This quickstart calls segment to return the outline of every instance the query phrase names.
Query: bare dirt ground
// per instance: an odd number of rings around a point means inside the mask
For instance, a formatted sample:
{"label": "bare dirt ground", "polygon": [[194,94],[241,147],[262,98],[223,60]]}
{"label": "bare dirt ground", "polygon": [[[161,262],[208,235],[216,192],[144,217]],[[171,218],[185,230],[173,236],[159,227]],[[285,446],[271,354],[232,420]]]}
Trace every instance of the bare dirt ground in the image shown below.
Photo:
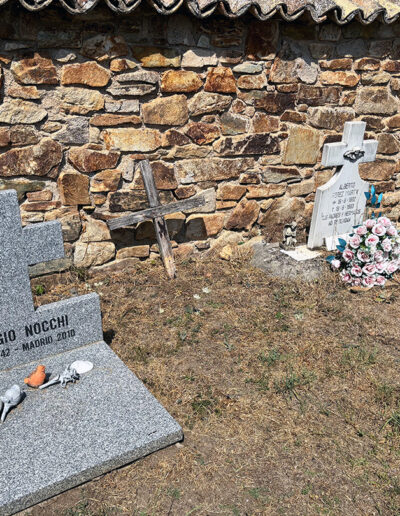
{"label": "bare dirt ground", "polygon": [[178,266],[178,279],[168,282],[161,265],[140,264],[126,272],[83,279],[72,273],[35,281],[38,295],[35,302],[42,304],[94,290],[101,295],[105,340],[182,426],[185,434],[185,441],[60,495],[25,512],[29,516],[58,515],[64,516],[153,515],[400,515],[400,328],[400,286],[354,295],[344,288],[332,272],[314,283],[296,283],[274,279],[244,263],[215,261],[211,263],[189,261]]}

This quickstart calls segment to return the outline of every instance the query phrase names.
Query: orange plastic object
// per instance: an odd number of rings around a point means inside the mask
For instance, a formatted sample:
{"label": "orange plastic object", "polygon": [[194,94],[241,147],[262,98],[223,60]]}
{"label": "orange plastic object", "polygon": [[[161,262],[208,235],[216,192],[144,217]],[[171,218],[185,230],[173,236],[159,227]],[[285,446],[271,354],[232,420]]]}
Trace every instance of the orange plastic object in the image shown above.
{"label": "orange plastic object", "polygon": [[39,365],[28,377],[24,379],[24,383],[31,387],[38,387],[44,383],[46,376],[45,370],[45,366],[43,365]]}

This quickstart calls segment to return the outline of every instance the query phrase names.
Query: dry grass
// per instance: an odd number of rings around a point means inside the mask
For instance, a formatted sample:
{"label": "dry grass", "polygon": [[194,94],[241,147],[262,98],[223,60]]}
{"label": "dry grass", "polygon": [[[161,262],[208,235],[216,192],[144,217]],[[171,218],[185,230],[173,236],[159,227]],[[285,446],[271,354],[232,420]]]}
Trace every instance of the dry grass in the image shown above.
{"label": "dry grass", "polygon": [[26,512],[34,516],[50,515],[77,516],[127,514],[136,516],[165,515],[400,515],[400,378],[399,288],[376,290],[360,295],[350,294],[331,273],[321,281],[307,284],[279,281],[251,268],[245,263],[216,263],[189,262],[179,265],[177,281],[168,281],[160,266],[141,265],[133,271],[81,281],[73,276],[62,276],[36,300],[42,304],[94,289],[101,295],[105,336],[110,345],[184,428],[185,438],[183,442],[65,493]]}

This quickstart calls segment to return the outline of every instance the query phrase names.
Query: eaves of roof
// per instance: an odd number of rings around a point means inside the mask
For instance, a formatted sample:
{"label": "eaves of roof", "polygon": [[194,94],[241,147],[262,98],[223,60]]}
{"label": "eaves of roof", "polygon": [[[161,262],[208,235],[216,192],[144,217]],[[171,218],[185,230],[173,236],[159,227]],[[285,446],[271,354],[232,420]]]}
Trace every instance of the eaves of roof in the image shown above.
{"label": "eaves of roof", "polygon": [[[363,23],[368,24],[378,18],[388,24],[397,20],[400,15],[400,0],[263,0],[148,0],[157,12],[164,15],[172,14],[184,4],[196,17],[203,18],[210,16],[215,12],[221,12],[228,17],[234,18],[242,16],[248,11],[261,20],[266,20],[278,14],[286,21],[293,21],[307,12],[316,23],[321,23],[328,18],[332,18],[339,24],[345,24],[356,18]],[[29,11],[38,11],[51,4],[60,4],[69,12],[73,14],[83,14],[94,8],[100,2],[105,2],[114,11],[122,14],[134,11],[143,0],[18,0]],[[0,5],[5,4],[14,0],[0,0]]]}

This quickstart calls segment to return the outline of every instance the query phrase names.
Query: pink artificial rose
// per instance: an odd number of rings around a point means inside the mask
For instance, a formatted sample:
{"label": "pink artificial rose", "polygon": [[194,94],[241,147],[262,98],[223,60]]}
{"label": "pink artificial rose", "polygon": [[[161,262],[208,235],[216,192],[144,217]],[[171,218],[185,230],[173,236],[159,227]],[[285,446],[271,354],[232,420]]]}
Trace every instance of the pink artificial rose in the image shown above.
{"label": "pink artificial rose", "polygon": [[339,269],[341,264],[340,260],[336,259],[335,259],[331,261],[331,267],[334,269]]}
{"label": "pink artificial rose", "polygon": [[342,256],[345,261],[348,262],[354,259],[354,252],[349,249],[346,248],[343,252]]}
{"label": "pink artificial rose", "polygon": [[387,235],[392,237],[397,236],[397,231],[395,227],[391,226],[389,227],[388,227],[386,231]]}
{"label": "pink artificial rose", "polygon": [[363,273],[369,276],[374,275],[376,271],[376,267],[375,264],[371,263],[366,265],[362,268]]}
{"label": "pink artificial rose", "polygon": [[375,279],[376,285],[380,286],[384,286],[386,282],[386,281],[385,277],[381,275],[377,275]]}
{"label": "pink artificial rose", "polygon": [[393,261],[387,263],[386,270],[387,274],[393,274],[398,270],[398,266],[397,262]]}
{"label": "pink artificial rose", "polygon": [[360,245],[361,241],[360,236],[356,234],[349,238],[349,244],[352,248],[357,249]]}
{"label": "pink artificial rose", "polygon": [[389,218],[385,217],[379,217],[377,221],[378,223],[384,225],[386,227],[387,227],[391,226],[391,222]]}
{"label": "pink artificial rose", "polygon": [[354,278],[352,283],[354,287],[355,286],[360,286],[361,284],[361,278],[357,278],[359,277],[355,278]]}
{"label": "pink artificial rose", "polygon": [[367,232],[367,228],[363,225],[361,226],[360,226],[355,230],[356,234],[360,236],[364,236]]}
{"label": "pink artificial rose", "polygon": [[361,277],[362,275],[362,270],[360,266],[358,265],[353,265],[350,272],[352,273],[350,274],[356,277]]}
{"label": "pink artificial rose", "polygon": [[368,219],[364,222],[364,226],[365,225],[367,229],[371,229],[375,226],[376,222],[374,219]]}
{"label": "pink artificial rose", "polygon": [[381,244],[384,251],[388,252],[391,251],[392,247],[392,244],[389,238],[385,238],[382,242]]}
{"label": "pink artificial rose", "polygon": [[386,231],[385,227],[381,224],[376,224],[372,229],[372,233],[378,236],[383,236],[386,232]]}
{"label": "pink artificial rose", "polygon": [[368,262],[370,261],[370,257],[368,253],[362,250],[359,250],[357,253],[357,258],[362,262]]}
{"label": "pink artificial rose", "polygon": [[349,283],[351,282],[351,278],[350,274],[346,271],[342,271],[341,273],[341,277],[342,279],[345,283]]}
{"label": "pink artificial rose", "polygon": [[377,263],[383,262],[384,258],[384,254],[383,251],[379,250],[380,251],[376,251],[374,255],[374,261]]}
{"label": "pink artificial rose", "polygon": [[374,247],[378,244],[379,240],[379,237],[375,235],[371,235],[366,238],[365,243],[368,247]]}
{"label": "pink artificial rose", "polygon": [[385,272],[387,266],[387,262],[385,261],[381,262],[379,262],[375,264],[376,269],[378,273],[382,273]]}
{"label": "pink artificial rose", "polygon": [[366,287],[370,287],[375,285],[375,277],[373,276],[364,276],[362,280],[362,285]]}

